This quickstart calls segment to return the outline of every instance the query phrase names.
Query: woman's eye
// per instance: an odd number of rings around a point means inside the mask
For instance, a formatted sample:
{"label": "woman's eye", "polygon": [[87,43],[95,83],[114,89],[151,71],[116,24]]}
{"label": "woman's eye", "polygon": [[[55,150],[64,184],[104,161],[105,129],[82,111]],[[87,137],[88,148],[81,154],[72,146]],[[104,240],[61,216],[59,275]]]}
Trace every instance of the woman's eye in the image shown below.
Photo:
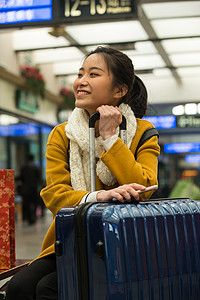
{"label": "woman's eye", "polygon": [[99,74],[95,73],[90,73],[90,76],[99,76]]}
{"label": "woman's eye", "polygon": [[82,77],[82,74],[80,73],[78,73],[77,77]]}

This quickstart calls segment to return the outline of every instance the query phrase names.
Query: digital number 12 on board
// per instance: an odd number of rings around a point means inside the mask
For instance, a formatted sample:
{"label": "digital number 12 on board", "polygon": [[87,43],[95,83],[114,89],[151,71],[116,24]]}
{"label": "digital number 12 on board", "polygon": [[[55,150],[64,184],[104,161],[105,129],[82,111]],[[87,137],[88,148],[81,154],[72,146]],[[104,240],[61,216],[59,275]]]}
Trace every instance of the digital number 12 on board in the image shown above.
{"label": "digital number 12 on board", "polygon": [[[77,0],[73,1],[74,2],[71,6],[71,3],[72,1],[69,0],[65,0],[65,16],[68,17],[76,17],[81,16],[81,10],[77,8],[82,5],[82,1],[81,0]],[[98,0],[99,4],[96,5],[96,0],[91,0],[87,3],[90,4],[90,15],[95,15],[96,13],[100,15],[104,14],[106,11],[107,5],[105,0]],[[85,3],[83,5],[87,5]],[[85,1],[84,2],[88,2],[86,1]]]}

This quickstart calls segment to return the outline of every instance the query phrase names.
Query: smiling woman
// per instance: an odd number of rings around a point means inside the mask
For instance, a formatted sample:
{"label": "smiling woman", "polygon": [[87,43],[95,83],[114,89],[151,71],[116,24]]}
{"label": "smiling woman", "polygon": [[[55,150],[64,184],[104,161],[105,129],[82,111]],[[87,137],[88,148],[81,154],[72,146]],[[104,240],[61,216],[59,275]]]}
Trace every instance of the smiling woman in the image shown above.
{"label": "smiling woman", "polygon": [[[145,131],[154,127],[150,122],[140,119],[145,113],[147,105],[147,92],[143,83],[134,73],[134,68],[131,59],[121,52],[111,48],[99,47],[85,57],[73,86],[75,95],[75,108],[70,116],[69,121],[55,127],[49,136],[46,155],[47,159],[46,178],[47,186],[40,192],[45,204],[50,209],[54,217],[62,207],[79,205],[86,202],[95,202],[110,201],[114,198],[123,203],[126,199],[129,203],[133,198],[137,201],[150,198],[152,191],[142,193],[138,191],[144,191],[146,187],[157,184],[157,171],[159,148],[157,135],[144,142],[137,152],[137,158],[135,154],[140,139]],[[36,300],[43,299],[54,299],[58,299],[57,274],[55,252],[55,219],[50,227],[44,240],[41,253],[37,259],[31,263],[29,267],[15,275],[10,282],[7,291],[7,300],[14,299],[30,299],[36,294]],[[96,111],[100,112],[100,119],[95,128],[96,182],[97,190],[91,193],[89,153],[89,115]],[[118,135],[123,113],[127,121],[127,144],[125,144]]]}
{"label": "smiling woman", "polygon": [[122,96],[119,92],[118,88],[113,89],[112,80],[112,75],[109,71],[105,61],[101,55],[95,54],[88,57],[84,62],[81,68],[80,68],[78,76],[73,85],[76,99],[76,107],[83,108],[87,110],[90,115],[95,112],[100,105],[110,105],[115,106],[118,104],[119,100]]}

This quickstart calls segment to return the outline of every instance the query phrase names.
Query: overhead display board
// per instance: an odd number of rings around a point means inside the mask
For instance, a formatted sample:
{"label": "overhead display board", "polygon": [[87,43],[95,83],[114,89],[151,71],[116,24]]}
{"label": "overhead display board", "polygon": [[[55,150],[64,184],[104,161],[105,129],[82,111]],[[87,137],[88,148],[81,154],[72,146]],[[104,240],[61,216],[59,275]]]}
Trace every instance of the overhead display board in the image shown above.
{"label": "overhead display board", "polygon": [[137,0],[53,0],[0,0],[0,28],[9,28],[33,26],[35,27],[46,26],[53,26],[62,24],[83,23],[111,21],[122,19],[126,20],[137,16]]}
{"label": "overhead display board", "polygon": [[53,9],[52,0],[1,0],[0,3],[0,25],[2,25],[5,27],[11,27],[18,26],[21,24],[22,26],[31,23],[31,24],[37,22],[45,22],[53,20]]}
{"label": "overhead display board", "polygon": [[185,156],[185,162],[190,164],[193,163],[198,163],[199,165],[200,161],[200,154],[189,154]]}
{"label": "overhead display board", "polygon": [[200,128],[200,116],[198,115],[183,115],[181,116],[177,116],[177,127],[182,128]]}
{"label": "overhead display board", "polygon": [[176,117],[172,115],[165,115],[161,116],[146,116],[142,118],[152,123],[156,128],[157,129],[171,129],[176,128]]}
{"label": "overhead display board", "polygon": [[185,153],[196,152],[200,152],[200,143],[168,143],[164,145],[164,152],[167,153]]}
{"label": "overhead display board", "polygon": [[[137,16],[137,8],[136,1],[130,0],[89,0],[91,1],[85,0],[64,0],[66,1],[61,1],[64,6],[64,19],[68,22],[81,22],[85,21],[86,22],[90,21],[103,20],[110,20],[122,18],[135,17]],[[63,6],[62,9],[63,11]]]}

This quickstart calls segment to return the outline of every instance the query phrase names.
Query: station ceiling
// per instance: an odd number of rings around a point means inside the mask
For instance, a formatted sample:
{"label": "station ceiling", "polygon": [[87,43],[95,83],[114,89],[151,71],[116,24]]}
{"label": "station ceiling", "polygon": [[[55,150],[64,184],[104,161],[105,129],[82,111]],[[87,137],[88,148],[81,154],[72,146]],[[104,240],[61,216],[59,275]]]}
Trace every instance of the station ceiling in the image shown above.
{"label": "station ceiling", "polygon": [[132,60],[137,74],[139,74],[143,77],[159,78],[164,77],[169,78],[173,78],[177,83],[181,83],[183,77],[191,76],[199,76],[200,72],[200,1],[172,1],[140,0],[138,3],[139,13],[137,19],[101,23],[64,25],[54,28],[35,28],[19,30],[14,30],[13,35],[13,48],[18,53],[23,53],[28,51],[34,57],[34,62],[40,66],[47,64],[52,64],[54,76],[66,78],[71,83],[74,79],[75,75],[79,69],[81,60],[85,54],[98,45],[109,45],[117,47],[126,53]]}

